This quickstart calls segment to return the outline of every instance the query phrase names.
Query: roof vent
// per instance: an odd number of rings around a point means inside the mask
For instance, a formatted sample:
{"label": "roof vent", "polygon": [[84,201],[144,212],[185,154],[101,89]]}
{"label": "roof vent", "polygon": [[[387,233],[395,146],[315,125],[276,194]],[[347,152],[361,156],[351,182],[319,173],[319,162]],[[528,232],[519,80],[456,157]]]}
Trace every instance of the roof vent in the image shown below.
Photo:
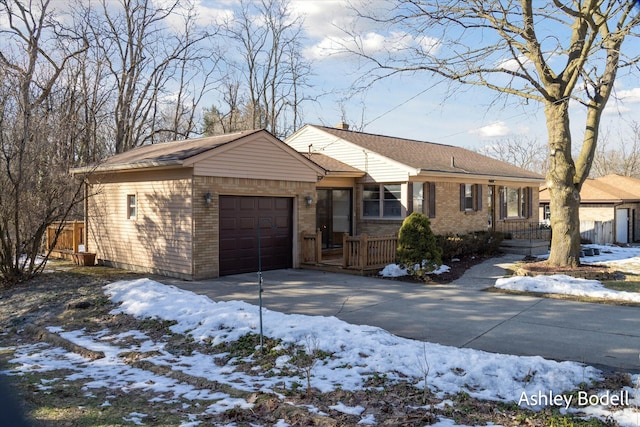
{"label": "roof vent", "polygon": [[346,123],[342,121],[335,126],[337,129],[344,130],[349,130],[349,124]]}
{"label": "roof vent", "polygon": [[451,167],[454,168],[456,167],[455,162],[455,157],[453,156],[451,156]]}

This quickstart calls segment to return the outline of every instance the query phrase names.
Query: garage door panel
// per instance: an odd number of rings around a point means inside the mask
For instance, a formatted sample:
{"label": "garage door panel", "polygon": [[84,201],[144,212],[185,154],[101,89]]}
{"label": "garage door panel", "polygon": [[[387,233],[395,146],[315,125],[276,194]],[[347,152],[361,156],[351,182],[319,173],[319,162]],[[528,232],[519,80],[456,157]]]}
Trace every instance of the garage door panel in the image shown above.
{"label": "garage door panel", "polygon": [[252,198],[243,197],[238,199],[237,200],[236,204],[239,204],[239,209],[242,210],[251,211],[255,210],[255,205],[256,201]]}
{"label": "garage door panel", "polygon": [[239,218],[239,226],[238,228],[242,230],[254,230],[255,228],[255,222],[253,217],[241,217],[243,218]]}
{"label": "garage door panel", "polygon": [[259,198],[257,201],[257,209],[264,210],[272,210],[273,208],[274,203],[273,198]]}
{"label": "garage door panel", "polygon": [[236,205],[237,201],[235,199],[221,196],[220,198],[219,196],[219,206],[221,211],[224,210],[236,210]]}
{"label": "garage door panel", "polygon": [[289,198],[241,196],[220,196],[220,274],[224,275],[258,271],[258,225],[260,229],[260,240],[262,259],[262,270],[268,270],[292,267],[293,199]]}
{"label": "garage door panel", "polygon": [[237,222],[236,218],[220,218],[220,229],[223,230],[236,229],[237,227]]}
{"label": "garage door panel", "polygon": [[285,210],[285,211],[289,209],[288,199],[276,199],[275,202],[275,209],[280,210]]}

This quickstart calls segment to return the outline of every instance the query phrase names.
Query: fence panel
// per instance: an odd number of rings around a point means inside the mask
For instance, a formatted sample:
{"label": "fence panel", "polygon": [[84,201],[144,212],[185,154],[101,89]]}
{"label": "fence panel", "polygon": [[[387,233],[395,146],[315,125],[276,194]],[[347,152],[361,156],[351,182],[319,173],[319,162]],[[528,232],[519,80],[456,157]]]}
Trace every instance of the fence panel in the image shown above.
{"label": "fence panel", "polygon": [[614,221],[580,221],[580,235],[583,240],[596,244],[609,244],[614,243],[614,237],[613,233],[614,229]]}
{"label": "fence panel", "polygon": [[[47,227],[46,236],[46,251],[52,251],[52,254],[59,256],[63,254],[78,253],[80,245],[84,245],[84,221],[75,221],[62,224],[58,222],[53,223]],[[56,240],[56,234],[60,229],[60,231]]]}

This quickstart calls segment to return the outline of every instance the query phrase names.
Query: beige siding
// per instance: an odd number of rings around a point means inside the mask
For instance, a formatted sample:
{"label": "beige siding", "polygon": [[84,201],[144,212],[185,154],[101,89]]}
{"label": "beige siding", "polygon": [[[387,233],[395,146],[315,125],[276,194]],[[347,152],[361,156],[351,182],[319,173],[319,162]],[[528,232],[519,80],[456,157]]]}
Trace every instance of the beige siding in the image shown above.
{"label": "beige siding", "polygon": [[580,221],[613,221],[615,218],[615,208],[613,204],[605,205],[588,205],[582,204],[579,210]]}
{"label": "beige siding", "polygon": [[[97,258],[111,264],[142,271],[156,272],[181,277],[190,277],[192,273],[192,252],[191,181],[189,169],[149,172],[122,173],[94,178],[91,189],[96,194],[89,199],[88,219],[88,250],[97,253]],[[136,215],[134,219],[128,218],[127,195],[136,195]]]}
{"label": "beige siding", "polygon": [[370,182],[403,182],[408,180],[409,173],[415,173],[415,171],[397,162],[391,160],[346,141],[340,140],[315,128],[305,128],[293,137],[287,140],[288,144],[300,152],[308,152],[310,144],[312,152],[318,152],[331,157],[367,173],[366,179]]}
{"label": "beige siding", "polygon": [[214,150],[215,154],[194,163],[194,176],[211,176],[254,179],[266,179],[311,182],[316,183],[318,175],[309,162],[282,143],[263,138],[247,138],[247,140],[235,142],[230,150],[223,147]]}

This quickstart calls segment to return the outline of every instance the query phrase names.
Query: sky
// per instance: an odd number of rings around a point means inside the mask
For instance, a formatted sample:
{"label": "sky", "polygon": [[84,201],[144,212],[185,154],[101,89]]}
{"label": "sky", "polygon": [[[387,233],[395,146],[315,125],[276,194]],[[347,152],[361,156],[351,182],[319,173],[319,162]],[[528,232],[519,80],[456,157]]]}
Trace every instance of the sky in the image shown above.
{"label": "sky", "polygon": [[[367,2],[372,8],[390,4],[382,0],[289,0],[291,13],[304,19],[302,41],[304,59],[311,63],[313,72],[307,94],[317,98],[317,102],[307,102],[302,109],[305,123],[333,126],[344,119],[354,129],[372,133],[421,140],[478,149],[502,139],[525,140],[546,143],[547,135],[543,106],[535,102],[524,103],[518,98],[510,98],[509,102],[496,101],[496,93],[485,88],[443,83],[424,73],[406,74],[378,81],[365,92],[353,93],[352,86],[362,76],[364,64],[353,57],[335,52],[338,45],[352,46],[354,42],[344,33],[347,28],[360,35],[366,52],[381,52],[383,48],[393,48],[404,43],[412,43],[423,47],[437,49],[439,39],[428,36],[404,38],[396,32],[356,20],[348,3]],[[601,134],[614,146],[631,135],[631,124],[640,121],[640,77],[621,72],[616,80],[614,93],[609,101],[600,126]],[[232,19],[240,0],[191,0],[195,6],[199,25],[209,25],[224,19]],[[578,145],[583,133],[583,111],[574,104],[570,110],[574,143]],[[62,13],[69,8],[69,3],[62,0],[54,0],[55,7]],[[209,107],[216,104],[216,97],[204,98],[201,107]],[[640,46],[638,38],[627,40],[624,46]],[[153,0],[158,4],[168,4],[167,0]],[[179,29],[181,20],[172,23]],[[7,24],[0,17],[0,27]]]}
{"label": "sky", "polygon": [[[334,317],[291,315],[263,309],[264,335],[270,338],[283,340],[281,345],[293,344],[309,350],[321,350],[333,356],[315,364],[311,371],[311,385],[323,392],[339,389],[355,391],[365,389],[367,379],[377,373],[392,381],[409,381],[419,388],[427,385],[436,396],[443,399],[439,407],[453,406],[445,395],[465,392],[474,397],[492,401],[511,402],[536,410],[546,406],[556,406],[560,412],[576,412],[575,408],[564,409],[565,399],[579,398],[579,394],[570,394],[582,382],[602,378],[602,372],[593,367],[574,362],[558,362],[535,356],[518,356],[483,352],[467,348],[462,349],[397,337],[378,327],[349,324]],[[244,360],[255,365],[252,370],[239,369],[234,358],[226,364],[216,363],[215,356],[196,352],[178,357],[167,350],[166,342],[156,341],[141,331],[133,329],[116,334],[111,331],[65,330],[58,327],[48,327],[49,331],[91,350],[104,352],[106,358],[91,360],[45,343],[21,344],[0,351],[15,353],[7,370],[0,374],[15,375],[33,375],[40,372],[57,371],[55,378],[43,380],[36,391],[44,392],[63,385],[65,381],[81,381],[86,399],[97,399],[97,390],[112,389],[113,396],[139,389],[151,395],[154,401],[185,400],[182,427],[199,426],[208,415],[220,413],[234,407],[251,408],[252,403],[225,393],[197,387],[162,374],[131,367],[122,348],[147,354],[146,360],[151,363],[230,385],[239,390],[260,391],[287,399],[277,391],[285,384],[288,389],[301,378],[288,355],[279,356],[274,367],[264,368],[250,356]],[[111,314],[124,313],[140,318],[151,318],[176,321],[170,328],[176,334],[189,334],[196,340],[213,344],[235,341],[247,333],[258,333],[259,307],[240,301],[218,301],[149,279],[111,282],[103,288],[105,295],[118,305]],[[625,386],[622,390],[607,390],[583,396],[584,401],[594,400],[582,408],[585,414],[602,418],[612,417],[622,426],[639,426],[640,414],[635,409],[640,402],[634,387]],[[615,264],[620,270],[640,273],[640,249],[594,245],[602,250],[600,257],[589,257],[592,262]],[[574,288],[583,281],[563,276],[538,278],[534,289],[525,283],[526,278],[510,280],[512,284],[521,280],[522,289],[537,292]],[[329,409],[352,415],[363,425],[376,425],[375,414],[363,407],[337,401]],[[628,394],[628,405],[614,410],[597,403],[598,396]],[[151,414],[140,408],[124,417],[126,421],[142,425]],[[584,280],[585,295],[603,297],[601,286]],[[436,427],[454,426],[452,420],[441,417]],[[541,396],[562,396],[547,405]],[[631,375],[632,384],[640,384],[640,375]],[[308,411],[318,413],[321,409],[305,404]],[[113,403],[108,396],[99,405],[108,406]],[[508,283],[499,278],[496,287]],[[604,298],[619,298],[611,292]],[[283,419],[275,425],[287,427]]]}
{"label": "sky", "polygon": [[[347,0],[291,0],[292,10],[304,17],[304,54],[306,59],[312,61],[315,75],[311,81],[317,93],[333,93],[320,97],[317,103],[307,104],[304,109],[305,122],[333,126],[343,119],[354,127],[366,132],[434,142],[471,148],[479,148],[500,139],[524,137],[542,142],[547,142],[547,135],[543,107],[535,102],[524,105],[518,99],[507,105],[503,103],[490,107],[495,100],[495,92],[482,88],[452,86],[456,93],[452,93],[448,84],[439,84],[427,74],[406,75],[378,82],[365,93],[349,95],[349,87],[360,75],[358,61],[343,55],[329,54],[338,43],[351,44],[342,30],[354,26],[353,12],[347,6]],[[616,97],[609,101],[601,126],[603,133],[609,133],[612,141],[617,143],[620,132],[628,136],[630,123],[640,117],[640,79],[619,76],[616,86]],[[357,29],[362,36],[366,50],[375,51],[396,42],[397,34],[373,27],[362,27]],[[200,7],[207,16],[227,10],[234,0],[201,0]],[[574,116],[574,140],[580,140],[582,133],[578,114]],[[433,39],[427,39],[427,43],[434,43]],[[630,43],[639,43],[637,39]]]}

